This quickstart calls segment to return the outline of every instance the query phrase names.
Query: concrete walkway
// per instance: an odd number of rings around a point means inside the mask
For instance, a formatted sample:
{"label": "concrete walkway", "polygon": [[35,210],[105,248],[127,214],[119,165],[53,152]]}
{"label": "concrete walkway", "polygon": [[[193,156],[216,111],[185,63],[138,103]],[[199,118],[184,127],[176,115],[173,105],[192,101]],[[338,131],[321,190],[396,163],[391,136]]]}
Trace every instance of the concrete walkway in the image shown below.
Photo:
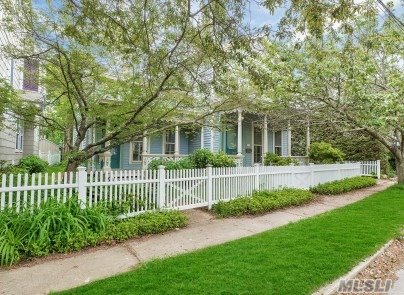
{"label": "concrete walkway", "polygon": [[404,265],[402,265],[402,267],[397,273],[398,278],[394,283],[393,287],[388,294],[391,295],[403,295],[404,293]]}
{"label": "concrete walkway", "polygon": [[190,218],[190,225],[186,228],[162,234],[132,240],[112,247],[91,249],[74,254],[57,256],[43,259],[31,265],[21,266],[0,271],[0,294],[43,294],[52,291],[67,289],[99,279],[118,274],[129,270],[150,259],[174,255],[190,251],[252,235],[331,210],[353,203],[362,199],[393,184],[392,182],[382,180],[377,186],[338,196],[320,197],[315,202],[299,207],[295,207],[277,211],[261,216],[224,219],[217,219],[207,212],[202,210],[191,210],[187,212]]}

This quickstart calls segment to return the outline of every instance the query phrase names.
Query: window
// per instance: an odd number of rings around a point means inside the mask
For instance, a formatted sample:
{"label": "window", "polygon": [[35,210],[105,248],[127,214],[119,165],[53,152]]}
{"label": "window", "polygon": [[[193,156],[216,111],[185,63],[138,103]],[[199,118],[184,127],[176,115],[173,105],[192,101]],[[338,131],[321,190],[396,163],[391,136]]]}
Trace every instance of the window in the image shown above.
{"label": "window", "polygon": [[170,154],[170,155],[175,153],[175,132],[172,130],[168,131],[165,131],[164,138],[164,154]]}
{"label": "window", "polygon": [[280,131],[276,131],[274,134],[274,153],[281,156],[282,154],[282,132]]}
{"label": "window", "polygon": [[253,126],[253,133],[254,139],[253,137],[254,143],[254,163],[260,163],[262,162],[263,144],[262,146],[263,139],[262,141],[263,134],[262,129],[258,126]]}
{"label": "window", "polygon": [[24,133],[23,125],[21,120],[17,119],[16,124],[16,140],[15,147],[16,151],[22,152],[23,150],[23,131]]}
{"label": "window", "polygon": [[134,140],[136,141],[131,142],[131,162],[136,162],[141,161],[141,157],[143,152],[143,142],[139,140]]}
{"label": "window", "polygon": [[38,91],[39,85],[39,64],[38,60],[29,59],[25,59],[24,62],[23,83],[23,90],[36,91]]}

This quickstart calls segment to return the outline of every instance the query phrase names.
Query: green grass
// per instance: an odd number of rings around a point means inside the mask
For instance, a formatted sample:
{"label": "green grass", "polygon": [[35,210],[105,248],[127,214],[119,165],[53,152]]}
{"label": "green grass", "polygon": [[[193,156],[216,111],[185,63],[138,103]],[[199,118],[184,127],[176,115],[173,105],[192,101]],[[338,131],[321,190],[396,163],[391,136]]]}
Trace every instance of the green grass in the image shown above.
{"label": "green grass", "polygon": [[136,270],[129,272],[62,293],[63,294],[288,294],[309,294],[328,282],[346,273],[362,259],[372,254],[390,239],[396,235],[404,223],[404,186],[396,186],[351,205],[250,237],[207,248],[194,252],[170,258],[148,262]]}

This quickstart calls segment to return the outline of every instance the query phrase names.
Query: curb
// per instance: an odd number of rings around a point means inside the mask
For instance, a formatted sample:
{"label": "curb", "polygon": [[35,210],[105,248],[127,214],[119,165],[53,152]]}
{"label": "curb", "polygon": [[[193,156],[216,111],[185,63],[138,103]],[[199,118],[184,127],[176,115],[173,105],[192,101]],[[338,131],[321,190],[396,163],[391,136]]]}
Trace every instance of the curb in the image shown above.
{"label": "curb", "polygon": [[337,292],[340,280],[347,280],[352,279],[355,277],[362,271],[380,255],[392,244],[393,240],[391,240],[388,242],[374,254],[371,256],[362,261],[349,272],[345,275],[341,277],[338,278],[331,283],[321,288],[317,291],[312,294],[314,295],[331,295]]}

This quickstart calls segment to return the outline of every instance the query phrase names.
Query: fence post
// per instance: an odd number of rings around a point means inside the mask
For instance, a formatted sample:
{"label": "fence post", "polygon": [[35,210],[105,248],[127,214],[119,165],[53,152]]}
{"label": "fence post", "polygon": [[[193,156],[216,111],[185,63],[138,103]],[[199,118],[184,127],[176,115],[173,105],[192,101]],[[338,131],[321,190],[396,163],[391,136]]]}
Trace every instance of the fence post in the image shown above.
{"label": "fence post", "polygon": [[207,195],[208,207],[209,211],[212,207],[213,203],[213,176],[213,172],[212,165],[210,164],[208,164],[206,169],[207,177],[206,187]]}
{"label": "fence post", "polygon": [[87,176],[86,167],[82,166],[80,166],[76,169],[78,169],[78,176],[77,180],[78,192],[78,199],[80,203],[81,208],[85,208],[87,203],[86,201],[87,197],[86,194],[86,190]]}
{"label": "fence post", "polygon": [[163,209],[165,205],[165,181],[166,175],[165,166],[163,165],[159,165],[158,168],[158,207],[159,209]]}
{"label": "fence post", "polygon": [[294,167],[294,163],[290,163],[289,165],[291,170],[291,187],[294,188],[295,188],[295,173],[293,165]]}
{"label": "fence post", "polygon": [[380,160],[375,161],[377,162],[377,178],[380,179],[381,177],[381,164]]}
{"label": "fence post", "polygon": [[259,171],[260,164],[256,163],[255,165],[254,163],[254,190],[259,190],[259,186],[260,182],[259,181],[260,176]]}
{"label": "fence post", "polygon": [[310,171],[310,187],[311,187],[315,186],[314,179],[314,167],[315,169],[314,163],[309,163]]}

